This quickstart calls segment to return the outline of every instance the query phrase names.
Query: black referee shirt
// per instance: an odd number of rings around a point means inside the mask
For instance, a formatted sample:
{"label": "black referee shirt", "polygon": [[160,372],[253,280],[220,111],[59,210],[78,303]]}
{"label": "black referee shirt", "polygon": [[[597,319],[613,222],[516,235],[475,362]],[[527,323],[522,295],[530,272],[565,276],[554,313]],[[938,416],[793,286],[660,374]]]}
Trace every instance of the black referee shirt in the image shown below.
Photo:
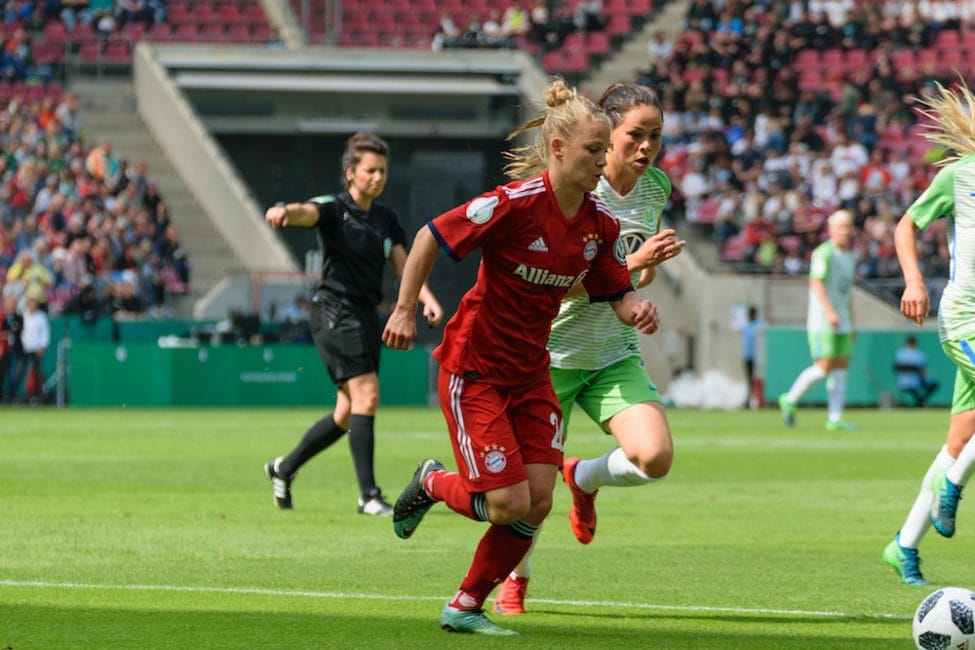
{"label": "black referee shirt", "polygon": [[319,213],[317,228],[322,243],[323,255],[322,278],[319,288],[356,303],[374,306],[381,303],[383,272],[393,246],[399,244],[406,246],[405,234],[391,208],[373,201],[370,211],[366,212],[357,207],[349,193],[342,192],[337,195],[325,195],[313,198],[309,202],[317,204]]}

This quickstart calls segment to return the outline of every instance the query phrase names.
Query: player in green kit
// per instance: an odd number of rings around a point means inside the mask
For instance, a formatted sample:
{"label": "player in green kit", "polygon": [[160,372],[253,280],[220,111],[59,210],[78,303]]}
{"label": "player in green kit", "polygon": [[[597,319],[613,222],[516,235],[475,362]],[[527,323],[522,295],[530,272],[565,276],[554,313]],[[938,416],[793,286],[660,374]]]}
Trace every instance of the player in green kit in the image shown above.
{"label": "player in green kit", "polygon": [[936,94],[922,101],[929,109],[922,112],[933,121],[928,139],[952,152],[923,194],[912,204],[895,228],[895,246],[905,281],[900,307],[903,315],[921,325],[929,312],[930,302],[918,261],[917,234],[942,216],[947,219],[948,246],[951,253],[949,280],[943,292],[938,311],[939,335],[944,352],[957,366],[947,439],[923,478],[918,495],[901,529],[882,554],[886,562],[908,585],[928,585],[921,572],[917,547],[931,524],[943,537],[953,537],[955,530],[955,516],[963,488],[975,470],[975,308],[975,135],[975,118],[971,113],[975,98],[962,81],[957,89],[949,90],[938,84]]}
{"label": "player in green kit", "polygon": [[851,212],[839,209],[828,218],[829,239],[818,246],[812,253],[809,277],[809,295],[807,319],[807,332],[813,363],[799,374],[788,392],[780,396],[778,400],[783,419],[788,426],[795,426],[796,406],[804,394],[823,378],[827,379],[827,404],[828,418],[824,427],[831,431],[856,429],[855,425],[842,418],[848,362],[853,350],[853,331],[850,301],[855,269],[855,259],[850,247],[853,225]]}
{"label": "player in green kit", "polygon": [[[592,420],[617,439],[618,447],[595,459],[566,458],[562,474],[574,498],[569,520],[576,538],[585,545],[593,540],[596,524],[594,500],[600,486],[633,486],[651,483],[668,475],[674,450],[668,423],[657,389],[644,369],[637,335],[610,321],[616,317],[606,305],[593,304],[581,288],[568,293],[553,324],[548,344],[552,382],[563,412],[563,429],[567,429],[573,406],[578,404]],[[685,242],[675,240],[673,230],[660,231],[660,217],[672,189],[666,174],[652,164],[660,149],[663,123],[660,101],[651,89],[639,85],[618,83],[609,87],[598,102],[614,123],[607,163],[595,192],[620,223],[620,243],[625,247],[627,266],[637,287],[651,283],[655,266],[679,253]],[[522,614],[530,572],[529,552],[503,584],[495,600],[494,611],[508,615]]]}

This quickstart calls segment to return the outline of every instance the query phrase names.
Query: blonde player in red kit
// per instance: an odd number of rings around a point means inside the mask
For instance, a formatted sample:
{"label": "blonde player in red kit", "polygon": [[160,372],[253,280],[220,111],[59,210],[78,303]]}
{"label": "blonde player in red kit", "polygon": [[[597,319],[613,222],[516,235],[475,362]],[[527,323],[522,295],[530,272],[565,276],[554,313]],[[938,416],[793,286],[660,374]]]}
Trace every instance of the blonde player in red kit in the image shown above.
{"label": "blonde player in red kit", "polygon": [[650,302],[636,298],[626,266],[624,249],[618,240],[619,226],[604,204],[591,194],[605,166],[610,132],[609,119],[599,108],[557,79],[545,91],[545,111],[510,135],[509,139],[537,128],[536,144],[515,150],[506,171],[515,181],[486,193],[434,219],[417,233],[403,273],[398,301],[382,337],[391,348],[404,349],[415,339],[417,298],[440,249],[458,261],[477,248],[483,256],[476,280],[445,329],[443,343],[433,352],[440,365],[438,396],[447,422],[458,472],[449,472],[435,458],[422,461],[394,507],[394,530],[401,539],[411,537],[427,511],[438,501],[470,519],[491,523],[456,594],[442,609],[440,623],[446,631],[510,636],[518,633],[497,626],[483,614],[483,601],[519,562],[551,508],[553,487],[563,458],[561,411],[550,382],[546,344],[550,327],[568,288],[581,281],[592,301],[608,301],[620,321],[649,335],[658,325],[656,309]]}

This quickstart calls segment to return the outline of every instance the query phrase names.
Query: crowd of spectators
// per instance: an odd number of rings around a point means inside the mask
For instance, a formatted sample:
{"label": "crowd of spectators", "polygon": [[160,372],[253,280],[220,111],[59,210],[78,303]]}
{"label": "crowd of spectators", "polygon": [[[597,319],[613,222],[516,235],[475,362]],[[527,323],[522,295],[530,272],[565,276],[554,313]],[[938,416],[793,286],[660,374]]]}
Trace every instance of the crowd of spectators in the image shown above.
{"label": "crowd of spectators", "polygon": [[14,398],[22,377],[30,374],[47,344],[28,345],[33,324],[53,314],[76,314],[90,324],[105,316],[120,318],[170,315],[172,296],[188,291],[190,268],[174,224],[170,220],[167,205],[143,162],[131,163],[115,154],[110,143],[86,144],[79,136],[80,120],[76,97],[70,92],[57,99],[52,95],[34,103],[15,98],[0,109],[0,321],[0,390],[6,400]]}
{"label": "crowd of spectators", "polygon": [[[958,81],[954,73],[929,57],[924,65],[902,65],[900,52],[919,53],[947,40],[941,33],[973,28],[975,1],[896,0],[880,3],[837,0],[691,0],[684,29],[675,41],[658,32],[649,43],[650,64],[639,80],[660,92],[664,114],[664,151],[658,162],[675,181],[675,203],[688,221],[712,232],[724,259],[741,269],[796,274],[807,272],[810,251],[825,237],[824,218],[840,207],[852,209],[855,219],[859,279],[896,278],[899,274],[891,237],[898,218],[929,182],[939,153],[924,142],[911,96],[925,96],[937,82],[948,86]],[[921,257],[930,273],[941,276],[949,258],[942,223],[923,234]],[[807,83],[795,63],[811,53],[813,58],[830,53],[838,64],[812,69],[816,83]]]}
{"label": "crowd of spectators", "polygon": [[530,6],[523,5],[521,0],[512,0],[504,10],[491,9],[484,15],[476,11],[467,16],[466,26],[462,25],[450,11],[443,11],[431,44],[433,50],[440,50],[444,48],[473,47],[502,48],[530,44],[532,49],[542,52],[560,48],[568,35],[574,33],[587,33],[603,29],[606,24],[601,0],[576,0],[572,2],[551,3],[547,0],[530,0]]}
{"label": "crowd of spectators", "polygon": [[117,156],[108,142],[87,146],[78,136],[77,98],[67,92],[59,102],[50,97],[35,103],[14,99],[0,111],[0,292],[17,297],[20,308],[32,296],[49,314],[76,313],[92,320],[103,314],[121,315],[166,314],[171,310],[170,295],[186,292],[189,280],[189,266],[174,224],[170,220],[167,205],[143,162],[131,163]]}

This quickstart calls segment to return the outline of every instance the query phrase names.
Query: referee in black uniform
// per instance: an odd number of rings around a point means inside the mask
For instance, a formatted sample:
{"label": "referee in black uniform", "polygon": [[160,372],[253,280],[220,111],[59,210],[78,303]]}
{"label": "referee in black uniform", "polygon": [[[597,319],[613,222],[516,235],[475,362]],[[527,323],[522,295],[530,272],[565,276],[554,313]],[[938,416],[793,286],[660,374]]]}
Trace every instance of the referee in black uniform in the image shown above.
{"label": "referee in black uniform", "polygon": [[[346,192],[321,196],[304,203],[279,204],[266,210],[265,219],[273,227],[317,227],[323,247],[322,279],[311,302],[310,330],[330,376],[338,390],[334,412],[314,423],[290,454],[267,462],[264,469],[273,486],[275,504],[282,509],[292,508],[291,483],[298,469],[315,455],[330,446],[347,431],[360,490],[357,512],[377,516],[392,515],[392,507],[385,501],[374,477],[374,418],[379,402],[378,368],[381,340],[377,306],[382,300],[382,274],[387,261],[399,278],[406,260],[406,238],[392,209],[375,202],[387,182],[388,146],[380,137],[367,133],[357,133],[349,138],[342,160]],[[420,292],[424,315],[432,327],[440,323],[444,311],[426,284]]]}

